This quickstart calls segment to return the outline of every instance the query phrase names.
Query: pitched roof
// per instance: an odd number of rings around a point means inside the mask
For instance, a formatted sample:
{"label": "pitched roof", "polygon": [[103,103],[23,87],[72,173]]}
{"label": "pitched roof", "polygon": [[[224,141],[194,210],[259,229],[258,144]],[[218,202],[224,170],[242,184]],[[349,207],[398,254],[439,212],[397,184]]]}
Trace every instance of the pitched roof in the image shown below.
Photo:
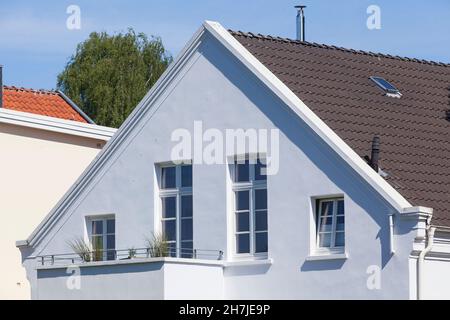
{"label": "pitched roof", "polygon": [[[380,168],[389,175],[385,179],[410,202],[414,205],[426,206],[434,208],[433,225],[450,226],[450,123],[449,119],[450,99],[450,64],[379,54],[336,47],[235,31],[229,32],[252,54],[283,82],[310,108],[351,147],[362,157],[370,155],[372,137],[379,134],[381,141]],[[402,94],[401,98],[389,97],[369,79],[370,75],[383,77],[399,89]]]}
{"label": "pitched roof", "polygon": [[69,99],[59,92],[55,91],[39,90],[28,89],[11,86],[3,86],[3,108],[13,110],[25,112],[52,117],[86,123],[92,123],[92,121],[80,110]]}

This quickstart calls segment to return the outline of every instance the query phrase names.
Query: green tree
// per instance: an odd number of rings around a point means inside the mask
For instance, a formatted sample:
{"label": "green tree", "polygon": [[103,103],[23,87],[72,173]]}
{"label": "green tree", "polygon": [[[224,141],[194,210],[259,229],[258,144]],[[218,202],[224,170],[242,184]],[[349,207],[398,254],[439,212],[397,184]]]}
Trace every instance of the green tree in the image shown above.
{"label": "green tree", "polygon": [[132,28],[125,33],[119,33],[111,36],[104,32],[100,33],[95,32],[91,33],[88,39],[78,45],[75,54],[71,57],[64,70],[57,77],[57,88],[63,92],[69,97],[89,116],[99,125],[119,127],[126,118],[164,71],[172,59],[164,47],[160,38],[151,36],[150,40],[143,32],[136,34]]}

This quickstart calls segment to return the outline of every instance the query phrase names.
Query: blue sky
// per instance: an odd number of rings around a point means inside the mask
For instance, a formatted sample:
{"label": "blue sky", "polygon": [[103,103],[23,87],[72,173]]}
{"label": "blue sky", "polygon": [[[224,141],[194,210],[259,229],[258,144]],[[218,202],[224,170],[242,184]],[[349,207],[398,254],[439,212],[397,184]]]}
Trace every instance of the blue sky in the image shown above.
{"label": "blue sky", "polygon": [[[4,65],[4,84],[34,88],[53,89],[56,85],[56,76],[64,67],[77,44],[87,38],[91,31],[117,32],[132,27],[139,32],[161,36],[167,49],[175,56],[204,20],[216,20],[227,28],[285,37],[295,38],[295,10],[293,6],[300,3],[308,5],[306,11],[307,23],[306,36],[308,41],[330,44],[352,48],[445,62],[450,64],[450,0],[421,1],[417,0],[388,1],[384,0],[300,0],[296,1],[272,0],[182,0],[147,1],[135,0],[50,0],[30,1],[16,0],[2,3],[0,10],[0,64]],[[66,29],[67,7],[73,3],[81,8],[81,30],[70,30]],[[367,15],[366,10],[371,3],[381,8],[381,30],[369,30],[366,26]]]}

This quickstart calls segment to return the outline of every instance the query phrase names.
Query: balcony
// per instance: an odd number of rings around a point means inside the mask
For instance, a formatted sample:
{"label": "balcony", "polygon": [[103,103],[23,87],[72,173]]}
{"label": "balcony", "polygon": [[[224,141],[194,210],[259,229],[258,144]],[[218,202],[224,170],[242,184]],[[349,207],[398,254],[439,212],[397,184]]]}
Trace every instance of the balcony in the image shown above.
{"label": "balcony", "polygon": [[37,283],[33,296],[37,299],[121,299],[126,298],[135,299],[223,299],[223,253],[218,250],[204,250],[192,249],[188,252],[177,249],[178,255],[185,258],[173,257],[176,252],[169,252],[169,256],[161,257],[152,256],[148,248],[141,248],[130,250],[110,250],[103,252],[90,252],[89,259],[76,254],[62,254],[48,255],[37,257]]}
{"label": "balcony", "polygon": [[178,256],[182,258],[189,259],[214,260],[223,260],[223,251],[219,250],[198,249],[176,248],[168,248],[166,253],[156,252],[156,254],[149,248],[132,248],[119,250],[113,249],[104,250],[86,251],[78,253],[70,253],[38,256],[37,261],[40,266],[65,266],[69,265],[111,261],[117,261],[166,257],[174,258]]}

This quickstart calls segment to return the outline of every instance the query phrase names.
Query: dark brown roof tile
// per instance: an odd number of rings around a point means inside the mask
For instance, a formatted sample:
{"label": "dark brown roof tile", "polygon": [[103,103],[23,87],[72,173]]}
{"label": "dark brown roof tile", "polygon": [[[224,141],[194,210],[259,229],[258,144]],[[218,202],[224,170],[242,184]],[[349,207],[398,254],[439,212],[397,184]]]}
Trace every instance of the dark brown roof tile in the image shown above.
{"label": "dark brown roof tile", "polygon": [[[380,166],[388,175],[385,179],[414,205],[430,206],[434,209],[433,224],[446,226],[450,226],[450,121],[446,119],[446,114],[450,114],[450,64],[363,51],[242,32],[230,31],[233,36],[283,82],[362,157],[370,155],[371,140],[376,133],[381,136],[381,151]],[[401,98],[387,97],[368,77],[381,76],[398,88],[402,94]]]}

